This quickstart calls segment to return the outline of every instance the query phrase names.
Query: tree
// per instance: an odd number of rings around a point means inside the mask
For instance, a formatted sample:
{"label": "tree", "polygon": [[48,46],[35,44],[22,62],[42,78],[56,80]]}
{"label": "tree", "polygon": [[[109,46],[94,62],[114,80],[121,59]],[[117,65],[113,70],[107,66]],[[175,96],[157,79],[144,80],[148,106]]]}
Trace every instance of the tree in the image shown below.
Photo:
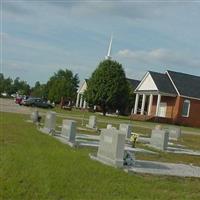
{"label": "tree", "polygon": [[12,92],[15,93],[17,92],[18,93],[22,95],[29,95],[30,93],[30,88],[29,84],[25,81],[19,79],[21,78],[18,77],[16,78],[15,79],[12,86]]}
{"label": "tree", "polygon": [[114,110],[118,109],[120,113],[123,113],[128,102],[128,97],[129,89],[124,70],[123,71],[122,65],[115,61],[107,60],[100,62],[99,66],[97,68],[92,74],[91,78],[88,81],[88,86],[86,91],[84,95],[85,95],[87,102],[91,105],[97,105],[101,106],[104,115],[105,115],[108,109],[113,110]]}
{"label": "tree", "polygon": [[126,111],[130,113],[132,108],[133,108],[135,101],[135,96],[134,92],[135,88],[133,88],[133,87],[129,81],[126,82],[128,82],[129,90],[129,94],[128,105],[127,109],[129,109]]}
{"label": "tree", "polygon": [[0,74],[0,94],[4,92],[8,93],[9,95],[12,94],[12,82],[13,82],[11,78],[10,77],[6,78],[4,78],[4,76],[1,72]]}
{"label": "tree", "polygon": [[40,84],[40,83],[38,80],[35,84],[35,85],[32,89],[31,95],[35,97],[39,97],[44,98],[46,99],[48,96],[47,92],[47,88],[46,84]]}
{"label": "tree", "polygon": [[65,69],[67,70],[60,70],[51,77],[47,84],[48,99],[57,103],[60,102],[60,101],[62,97],[66,98],[70,98],[71,100],[75,100],[76,96],[77,89],[78,87],[79,79],[77,74],[73,75],[73,73],[69,70]]}

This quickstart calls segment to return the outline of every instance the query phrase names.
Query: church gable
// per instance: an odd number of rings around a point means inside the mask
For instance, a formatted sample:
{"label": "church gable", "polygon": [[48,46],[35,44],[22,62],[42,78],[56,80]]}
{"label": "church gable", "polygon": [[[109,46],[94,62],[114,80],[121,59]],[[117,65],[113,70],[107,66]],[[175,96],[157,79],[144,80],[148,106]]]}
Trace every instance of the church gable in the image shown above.
{"label": "church gable", "polygon": [[150,73],[148,72],[138,86],[135,91],[158,91],[158,89]]}
{"label": "church gable", "polygon": [[81,88],[80,86],[77,92],[78,93],[83,94],[87,88],[87,84],[86,79],[81,86]]}

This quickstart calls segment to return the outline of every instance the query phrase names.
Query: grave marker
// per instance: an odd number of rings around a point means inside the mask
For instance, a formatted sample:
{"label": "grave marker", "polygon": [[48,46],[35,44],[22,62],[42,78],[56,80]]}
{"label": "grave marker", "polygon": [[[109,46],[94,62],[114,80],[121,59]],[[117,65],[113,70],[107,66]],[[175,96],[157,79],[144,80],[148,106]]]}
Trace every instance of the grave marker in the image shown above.
{"label": "grave marker", "polygon": [[131,136],[131,125],[127,124],[120,124],[119,129],[120,130],[124,132],[125,132],[126,136],[126,138],[130,138]]}
{"label": "grave marker", "polygon": [[175,139],[176,140],[181,137],[181,128],[177,127],[169,127],[168,131],[169,129],[169,136],[171,139]]}
{"label": "grave marker", "polygon": [[74,143],[75,143],[76,131],[76,121],[72,120],[63,120],[62,128],[61,132],[61,136],[65,137],[67,138],[69,142]]}
{"label": "grave marker", "polygon": [[168,145],[169,136],[169,132],[167,130],[161,129],[163,130],[159,129],[155,129],[153,130],[152,130],[150,142],[150,145],[160,150],[166,150]]}
{"label": "grave marker", "polygon": [[45,119],[44,128],[42,128],[42,131],[46,133],[50,133],[51,131],[55,131],[56,121],[56,112],[55,112],[49,111],[51,112],[47,112],[46,115]]}
{"label": "grave marker", "polygon": [[96,121],[96,116],[90,116],[89,118],[89,122],[86,126],[87,128],[96,129],[96,125],[97,121],[96,123],[97,119]]}
{"label": "grave marker", "polygon": [[32,122],[35,123],[39,121],[39,114],[37,109],[36,111],[32,112],[30,117]]}
{"label": "grave marker", "polygon": [[114,129],[102,129],[101,131],[100,140],[100,144],[98,149],[97,158],[100,161],[106,164],[108,164],[117,167],[123,167],[123,163],[125,140],[125,134],[121,131]]}
{"label": "grave marker", "polygon": [[107,124],[107,129],[111,129],[112,128],[112,124]]}

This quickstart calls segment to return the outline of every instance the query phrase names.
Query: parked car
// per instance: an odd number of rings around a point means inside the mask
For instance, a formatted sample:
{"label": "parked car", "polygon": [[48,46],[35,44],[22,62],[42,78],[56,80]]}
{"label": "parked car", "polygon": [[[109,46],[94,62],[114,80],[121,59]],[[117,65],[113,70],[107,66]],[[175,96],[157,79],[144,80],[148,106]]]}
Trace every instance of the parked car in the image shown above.
{"label": "parked car", "polygon": [[46,108],[53,108],[53,105],[44,100],[40,98],[31,98],[27,99],[24,103],[25,106],[39,107]]}
{"label": "parked car", "polygon": [[22,97],[16,97],[15,102],[17,104],[22,105]]}
{"label": "parked car", "polygon": [[0,94],[4,97],[7,97],[9,95],[5,92],[4,92]]}
{"label": "parked car", "polygon": [[25,102],[30,98],[28,96],[24,95],[21,102],[21,105],[25,105]]}
{"label": "parked car", "polygon": [[11,93],[11,97],[16,98],[17,96],[16,92],[15,94],[14,92],[12,95]]}

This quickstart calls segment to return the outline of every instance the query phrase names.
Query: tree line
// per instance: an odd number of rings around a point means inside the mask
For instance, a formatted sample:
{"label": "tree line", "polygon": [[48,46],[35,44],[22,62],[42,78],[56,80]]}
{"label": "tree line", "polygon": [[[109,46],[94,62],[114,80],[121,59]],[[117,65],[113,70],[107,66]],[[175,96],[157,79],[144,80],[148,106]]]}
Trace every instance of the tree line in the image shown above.
{"label": "tree line", "polygon": [[[122,65],[115,61],[109,60],[105,60],[100,63],[92,74],[87,83],[87,89],[84,94],[84,97],[88,103],[91,107],[95,105],[100,106],[104,114],[109,110],[117,110],[121,113],[123,113],[133,105],[134,97],[133,89],[127,79]],[[56,103],[60,102],[62,98],[71,98],[69,99],[75,102],[76,99],[79,80],[78,74],[73,74],[71,70],[66,69],[64,70],[60,69],[50,77],[46,84],[41,84],[38,80],[32,88],[30,86],[27,82],[22,80],[18,77],[13,80],[9,77],[10,78],[5,78],[3,74],[0,74],[0,92],[7,92],[9,95],[17,92],[18,93],[24,95],[29,95],[37,97],[45,98]]]}
{"label": "tree line", "polygon": [[21,78],[18,77],[13,80],[10,77],[6,78],[4,77],[3,73],[0,73],[0,94],[4,93],[5,91],[10,97],[10,95],[15,93],[24,94],[29,94],[31,90],[31,89],[30,85],[25,81],[19,79]]}
{"label": "tree line", "polygon": [[36,97],[40,97],[46,99],[47,99],[56,103],[59,103],[62,97],[70,97],[73,101],[76,97],[76,94],[79,82],[79,79],[77,74],[73,75],[73,74],[70,70],[66,69],[67,70],[59,70],[52,76],[50,78],[45,84],[41,84],[38,80],[32,88],[26,81],[22,80],[18,77],[16,79],[12,80],[10,77],[6,78],[4,76],[1,72],[0,77],[0,94],[4,93],[5,91],[9,96],[12,94],[18,93],[20,95],[24,95]]}

